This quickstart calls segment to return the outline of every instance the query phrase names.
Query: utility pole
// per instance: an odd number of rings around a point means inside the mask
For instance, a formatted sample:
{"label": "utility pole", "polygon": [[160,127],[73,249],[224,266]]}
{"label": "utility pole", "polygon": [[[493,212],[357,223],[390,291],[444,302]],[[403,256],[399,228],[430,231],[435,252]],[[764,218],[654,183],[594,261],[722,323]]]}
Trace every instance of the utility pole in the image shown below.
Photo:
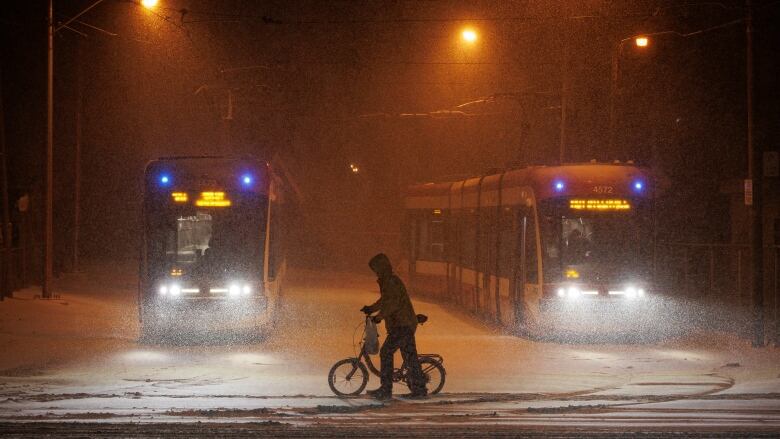
{"label": "utility pole", "polygon": [[10,211],[8,189],[9,182],[7,160],[7,151],[5,139],[4,108],[2,94],[2,76],[0,73],[0,154],[2,154],[2,159],[0,166],[2,173],[2,219],[3,223],[2,225],[3,251],[1,272],[2,280],[0,283],[0,302],[6,297],[12,297],[12,286],[10,280],[12,261],[11,249],[12,247],[12,232],[10,218]]}
{"label": "utility pole", "polygon": [[753,134],[753,94],[754,90],[753,53],[753,43],[752,0],[746,0],[746,99],[748,166],[748,179],[750,183],[752,192],[752,202],[749,207],[750,221],[750,241],[752,260],[752,271],[754,335],[753,342],[754,347],[764,346],[764,281],[763,220],[763,168],[762,164],[763,156],[761,147],[755,148]]}
{"label": "utility pole", "polygon": [[567,139],[566,135],[567,123],[567,110],[569,97],[570,79],[569,67],[570,45],[567,29],[563,30],[563,47],[561,71],[561,104],[560,127],[559,162],[562,166],[565,160],[566,154]]}
{"label": "utility pole", "polygon": [[612,52],[609,103],[609,137],[608,141],[610,154],[614,154],[615,148],[614,148],[616,132],[616,103],[618,90],[619,72],[619,60],[622,48],[622,40],[616,46]]}
{"label": "utility pole", "polygon": [[81,191],[81,164],[83,101],[83,78],[82,45],[79,41],[77,49],[79,64],[77,68],[77,97],[75,154],[74,175],[74,219],[73,242],[72,265],[72,272],[79,272],[80,221]]}
{"label": "utility pole", "polygon": [[[52,285],[54,252],[53,225],[53,148],[54,126],[54,35],[58,30],[67,26],[103,2],[105,0],[95,0],[87,7],[58,26],[55,26],[53,0],[49,0],[48,7],[47,95],[47,129],[44,201],[45,217],[43,231],[43,251],[42,292],[41,297],[45,299],[53,299],[58,297],[54,294]],[[76,191],[76,229],[74,237],[74,264],[74,268],[78,266],[77,261],[80,216],[80,187],[80,150],[81,128],[81,84],[79,84],[79,113],[77,117],[77,126]],[[141,5],[148,9],[154,8],[156,2],[142,2]]]}
{"label": "utility pole", "polygon": [[54,66],[54,37],[55,29],[53,7],[53,0],[49,0],[48,29],[48,53],[47,76],[47,133],[45,183],[45,217],[43,234],[44,238],[44,258],[42,282],[42,298],[47,299],[54,298],[52,286],[53,260],[53,143],[54,121],[53,117],[54,105],[54,86],[53,82]]}

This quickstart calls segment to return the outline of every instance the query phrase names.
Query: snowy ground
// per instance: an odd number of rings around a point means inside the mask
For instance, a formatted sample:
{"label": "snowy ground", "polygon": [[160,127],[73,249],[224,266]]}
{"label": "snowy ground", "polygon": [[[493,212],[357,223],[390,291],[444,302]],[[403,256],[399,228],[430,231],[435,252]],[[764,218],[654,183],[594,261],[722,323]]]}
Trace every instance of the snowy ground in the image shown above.
{"label": "snowy ground", "polygon": [[[24,436],[25,428],[16,422],[63,422],[140,423],[243,422],[270,428],[278,435],[290,428],[434,427],[467,431],[473,426],[489,427],[498,433],[513,428],[537,429],[565,428],[670,431],[674,430],[780,432],[780,348],[755,348],[737,337],[716,333],[690,334],[683,338],[646,344],[619,345],[536,342],[502,334],[469,317],[433,304],[416,301],[417,311],[429,315],[431,320],[417,332],[420,351],[443,354],[448,378],[442,394],[419,402],[398,398],[383,404],[366,398],[340,399],[332,396],[325,377],[332,363],[352,354],[353,329],[363,320],[358,308],[377,299],[376,284],[372,278],[298,271],[288,286],[282,318],[264,341],[144,345],[137,342],[136,282],[132,267],[114,267],[66,277],[58,285],[61,301],[33,300],[36,290],[23,291],[0,305],[0,431]],[[374,378],[368,388],[378,385]]]}

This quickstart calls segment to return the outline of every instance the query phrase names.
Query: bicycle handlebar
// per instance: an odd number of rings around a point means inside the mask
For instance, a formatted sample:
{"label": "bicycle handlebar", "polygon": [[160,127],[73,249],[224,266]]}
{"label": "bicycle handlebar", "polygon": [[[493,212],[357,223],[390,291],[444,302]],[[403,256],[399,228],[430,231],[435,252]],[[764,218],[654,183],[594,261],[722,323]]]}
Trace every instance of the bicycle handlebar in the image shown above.
{"label": "bicycle handlebar", "polygon": [[[423,324],[429,320],[428,316],[423,314],[417,314],[416,317],[418,324]],[[370,318],[374,317],[371,315],[374,313],[367,311],[362,311],[366,317],[366,318]]]}

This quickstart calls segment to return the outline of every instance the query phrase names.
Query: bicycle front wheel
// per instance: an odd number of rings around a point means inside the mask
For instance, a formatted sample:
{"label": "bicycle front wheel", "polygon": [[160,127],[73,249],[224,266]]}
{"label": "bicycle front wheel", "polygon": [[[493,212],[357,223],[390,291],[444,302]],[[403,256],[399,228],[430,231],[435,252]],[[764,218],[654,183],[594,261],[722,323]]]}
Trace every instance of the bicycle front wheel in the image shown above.
{"label": "bicycle front wheel", "polygon": [[368,382],[369,378],[368,372],[366,368],[358,358],[349,358],[337,362],[331,369],[328,376],[328,380],[329,386],[334,393],[339,396],[355,396],[360,394],[365,388]]}
{"label": "bicycle front wheel", "polygon": [[445,384],[446,372],[443,366],[439,362],[429,358],[422,358],[420,361],[420,365],[424,375],[429,394],[435,394],[439,393]]}

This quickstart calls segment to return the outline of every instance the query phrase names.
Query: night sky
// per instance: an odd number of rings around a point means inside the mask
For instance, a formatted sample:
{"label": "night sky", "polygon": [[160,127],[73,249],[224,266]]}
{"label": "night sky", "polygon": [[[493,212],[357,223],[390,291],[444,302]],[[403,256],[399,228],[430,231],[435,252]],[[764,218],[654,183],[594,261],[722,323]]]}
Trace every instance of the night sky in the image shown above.
{"label": "night sky", "polygon": [[[72,224],[76,122],[80,100],[82,116],[84,255],[133,259],[138,249],[141,179],[145,162],[161,156],[213,154],[282,157],[302,191],[297,230],[309,262],[328,254],[347,265],[353,262],[344,254],[363,256],[379,250],[396,251],[402,188],[409,183],[476,175],[511,166],[557,163],[559,157],[561,82],[568,77],[565,162],[628,160],[655,167],[668,183],[666,198],[659,203],[662,238],[708,242],[730,240],[723,183],[746,176],[745,33],[744,2],[617,1],[269,1],[163,0],[153,13],[130,1],[107,0],[61,31],[55,38],[55,165],[58,268],[67,269]],[[2,92],[11,195],[32,194],[35,210],[40,210],[45,141],[46,1],[4,3],[2,10]],[[756,146],[777,151],[780,98],[777,91],[780,2],[755,0]],[[641,50],[628,41],[620,53],[615,147],[609,149],[609,101],[611,60],[617,41],[632,35],[676,31],[651,38],[650,47]],[[89,1],[54,1],[57,20],[62,22],[93,3]],[[480,39],[469,47],[458,36],[467,25],[477,31]],[[362,172],[352,175],[348,163],[359,163]]]}

